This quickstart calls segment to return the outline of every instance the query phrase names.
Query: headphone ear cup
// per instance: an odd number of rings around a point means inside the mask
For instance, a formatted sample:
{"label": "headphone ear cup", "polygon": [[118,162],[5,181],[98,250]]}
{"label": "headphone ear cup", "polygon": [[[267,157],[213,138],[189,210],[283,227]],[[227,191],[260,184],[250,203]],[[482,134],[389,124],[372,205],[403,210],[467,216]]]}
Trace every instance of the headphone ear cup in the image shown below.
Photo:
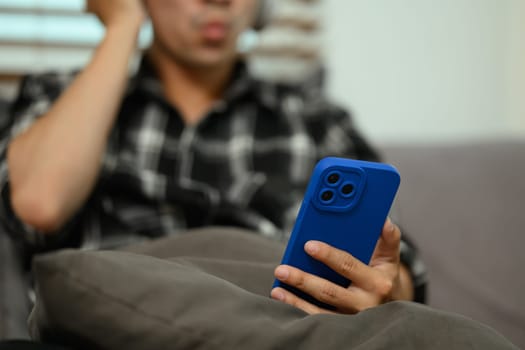
{"label": "headphone ear cup", "polygon": [[272,9],[272,1],[274,0],[259,0],[259,6],[255,21],[253,28],[258,31],[263,29],[270,21]]}

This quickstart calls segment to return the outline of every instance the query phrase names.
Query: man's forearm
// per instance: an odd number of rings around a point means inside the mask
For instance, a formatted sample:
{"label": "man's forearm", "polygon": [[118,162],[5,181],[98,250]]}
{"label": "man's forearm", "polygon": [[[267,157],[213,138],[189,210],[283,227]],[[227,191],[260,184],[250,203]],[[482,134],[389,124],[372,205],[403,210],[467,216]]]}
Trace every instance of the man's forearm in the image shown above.
{"label": "man's forearm", "polygon": [[45,232],[52,232],[64,224],[84,202],[95,185],[108,138],[126,87],[129,61],[136,47],[136,40],[140,23],[122,23],[107,28],[106,35],[87,67],[83,70],[47,113],[34,123],[30,129],[13,140],[9,147],[8,158],[11,186],[11,200],[15,213],[26,223]]}

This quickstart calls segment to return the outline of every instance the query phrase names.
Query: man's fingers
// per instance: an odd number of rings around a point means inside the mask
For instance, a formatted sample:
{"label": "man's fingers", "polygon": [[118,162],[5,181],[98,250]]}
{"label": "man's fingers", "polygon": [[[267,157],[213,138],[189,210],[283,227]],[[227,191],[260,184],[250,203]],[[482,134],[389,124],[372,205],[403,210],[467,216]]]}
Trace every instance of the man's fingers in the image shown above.
{"label": "man's fingers", "polygon": [[336,307],[334,308],[345,310],[346,313],[354,313],[361,309],[361,298],[355,297],[353,291],[338,285],[334,283],[291,266],[285,265],[281,265],[275,269],[275,277],[282,282],[294,287],[311,296],[320,302]]}
{"label": "man's fingers", "polygon": [[275,299],[298,308],[304,311],[309,314],[326,313],[334,313],[330,311],[320,308],[313,304],[309,303],[290,292],[282,288],[274,288],[271,292],[271,298]]}
{"label": "man's fingers", "polygon": [[[352,281],[352,285],[369,292],[381,299],[387,299],[391,293],[393,288],[392,274],[386,274],[381,270],[365,264],[347,252],[333,247],[325,243],[316,241],[309,241],[305,246],[305,250],[314,258],[325,264],[336,272]],[[353,295],[355,301],[353,306],[360,311],[368,301]],[[383,258],[383,266],[396,266],[395,262],[399,260],[399,257],[389,257],[385,265],[385,258]],[[351,288],[346,291],[354,291]],[[398,249],[396,254],[400,255]],[[333,305],[338,307],[340,305]]]}
{"label": "man's fingers", "polygon": [[400,256],[399,251],[400,247],[401,233],[399,227],[396,225],[388,218],[385,223],[380,237],[378,241],[372,257],[372,265],[375,259],[387,260],[393,262],[397,262]]}
{"label": "man's fingers", "polygon": [[[352,281],[351,287],[346,288],[324,279],[291,266],[281,265],[275,271],[275,278],[311,296],[321,302],[335,307],[338,312],[354,313],[392,299],[399,281],[399,254],[401,233],[398,227],[388,219],[383,228],[381,236],[376,246],[370,266],[365,264],[347,252],[336,248],[319,241],[310,241],[305,244],[305,251],[313,258],[324,264],[339,274]],[[309,313],[317,313],[322,310],[289,292],[282,289],[276,289],[271,293],[273,297],[300,308]]]}
{"label": "man's fingers", "polygon": [[336,272],[364,288],[370,291],[373,286],[371,283],[376,272],[371,268],[347,252],[336,248],[322,242],[316,241],[310,241],[305,244],[305,249],[308,254],[317,260],[323,263]]}

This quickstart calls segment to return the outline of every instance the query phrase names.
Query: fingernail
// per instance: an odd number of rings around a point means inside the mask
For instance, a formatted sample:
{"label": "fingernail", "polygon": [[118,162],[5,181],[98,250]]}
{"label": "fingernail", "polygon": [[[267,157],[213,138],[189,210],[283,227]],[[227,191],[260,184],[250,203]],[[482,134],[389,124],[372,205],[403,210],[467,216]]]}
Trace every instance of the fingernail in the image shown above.
{"label": "fingernail", "polygon": [[279,266],[275,271],[275,276],[280,280],[285,280],[288,278],[289,274],[289,273],[288,269],[282,266]]}
{"label": "fingernail", "polygon": [[315,254],[319,251],[319,247],[318,243],[317,243],[313,241],[310,241],[305,244],[305,248],[306,252],[313,255]]}
{"label": "fingernail", "polygon": [[274,290],[272,293],[272,297],[280,301],[284,301],[285,298],[284,293],[283,293],[279,290]]}
{"label": "fingernail", "polygon": [[387,219],[387,223],[386,227],[387,231],[392,232],[394,231],[394,225],[389,216]]}

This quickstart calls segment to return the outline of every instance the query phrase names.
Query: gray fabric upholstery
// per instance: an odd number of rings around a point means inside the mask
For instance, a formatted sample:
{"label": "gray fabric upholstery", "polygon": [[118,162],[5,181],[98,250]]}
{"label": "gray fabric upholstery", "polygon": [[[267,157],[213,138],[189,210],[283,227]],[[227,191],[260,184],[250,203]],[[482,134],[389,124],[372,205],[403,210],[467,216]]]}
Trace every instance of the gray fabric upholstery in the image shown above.
{"label": "gray fabric upholstery", "polygon": [[525,245],[524,217],[525,211],[525,142],[471,144],[439,146],[393,146],[383,147],[386,160],[394,164],[401,173],[402,182],[398,198],[398,214],[405,230],[415,238],[428,268],[430,284],[429,304],[434,307],[459,313],[485,323],[499,331],[521,348],[525,348],[525,302],[523,296],[525,288],[525,255],[522,250]]}

